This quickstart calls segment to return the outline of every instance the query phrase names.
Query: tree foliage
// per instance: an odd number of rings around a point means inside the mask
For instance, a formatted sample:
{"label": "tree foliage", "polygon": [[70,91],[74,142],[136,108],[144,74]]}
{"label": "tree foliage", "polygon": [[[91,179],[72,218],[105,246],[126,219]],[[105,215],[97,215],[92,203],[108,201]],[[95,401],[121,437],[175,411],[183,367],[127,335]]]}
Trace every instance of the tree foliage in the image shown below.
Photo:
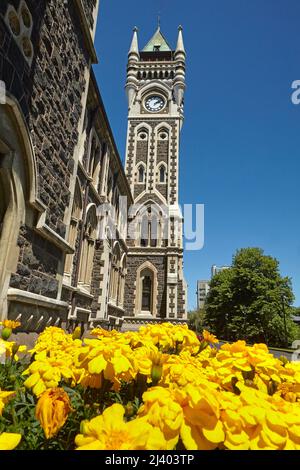
{"label": "tree foliage", "polygon": [[292,341],[296,339],[298,327],[291,320],[293,295],[290,278],[280,276],[278,261],[270,256],[264,255],[263,249],[255,248],[246,248],[237,251],[233,258],[232,267],[219,273],[212,278],[210,285],[210,290],[206,303],[206,309],[205,321],[209,329],[220,338],[231,340],[245,339],[249,342],[264,342],[271,346],[283,347],[290,346]]}
{"label": "tree foliage", "polygon": [[205,310],[203,309],[199,309],[201,310],[196,310],[188,312],[188,324],[189,328],[199,334],[206,328],[205,321]]}

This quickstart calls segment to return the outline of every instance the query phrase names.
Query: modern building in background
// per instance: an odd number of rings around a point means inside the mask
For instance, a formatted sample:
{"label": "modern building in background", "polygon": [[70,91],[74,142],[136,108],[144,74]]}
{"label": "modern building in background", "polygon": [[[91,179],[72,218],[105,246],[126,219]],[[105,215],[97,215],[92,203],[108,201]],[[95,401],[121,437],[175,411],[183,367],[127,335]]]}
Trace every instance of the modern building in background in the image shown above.
{"label": "modern building in background", "polygon": [[[197,282],[197,289],[196,293],[197,297],[197,308],[198,310],[204,308],[206,300],[207,297],[210,289],[210,281],[204,280],[200,280],[198,281]],[[219,267],[215,265],[214,264],[211,268],[211,279],[217,274],[225,270],[230,268],[230,266],[221,266]]]}
{"label": "modern building in background", "polygon": [[213,265],[211,269],[211,278],[212,278],[217,274],[222,271],[230,268],[230,266],[221,266],[219,267],[215,265]]}
{"label": "modern building in background", "polygon": [[205,304],[206,299],[209,292],[210,287],[209,285],[209,281],[205,280],[200,280],[198,281],[197,282],[197,310],[203,309]]}

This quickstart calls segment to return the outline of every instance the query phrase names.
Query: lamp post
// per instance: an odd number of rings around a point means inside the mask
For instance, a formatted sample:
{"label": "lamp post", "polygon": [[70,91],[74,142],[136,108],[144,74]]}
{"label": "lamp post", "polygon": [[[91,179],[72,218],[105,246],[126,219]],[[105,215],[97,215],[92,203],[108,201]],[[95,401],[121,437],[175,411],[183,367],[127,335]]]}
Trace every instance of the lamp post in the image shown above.
{"label": "lamp post", "polygon": [[283,292],[281,295],[282,307],[283,319],[284,323],[285,339],[286,345],[288,345],[287,330],[286,323],[286,319],[285,302],[285,297]]}

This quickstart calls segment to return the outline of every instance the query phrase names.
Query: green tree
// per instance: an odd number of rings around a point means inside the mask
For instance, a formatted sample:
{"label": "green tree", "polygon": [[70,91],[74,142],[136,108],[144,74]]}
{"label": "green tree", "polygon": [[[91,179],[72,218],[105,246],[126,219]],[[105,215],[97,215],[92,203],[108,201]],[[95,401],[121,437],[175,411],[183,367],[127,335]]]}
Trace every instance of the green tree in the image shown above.
{"label": "green tree", "polygon": [[201,310],[196,310],[188,312],[188,324],[189,328],[197,333],[201,334],[206,327],[205,324],[205,310],[203,309],[199,309]]}
{"label": "green tree", "polygon": [[232,267],[219,273],[212,278],[210,285],[210,291],[206,301],[206,307],[205,322],[210,330],[220,338],[231,340],[244,339],[249,342],[264,342],[270,346],[284,347],[290,345],[297,335],[298,328],[291,320],[293,295],[290,278],[280,276],[278,261],[274,258],[264,255],[263,249],[255,248],[246,248],[237,251],[233,258]]}

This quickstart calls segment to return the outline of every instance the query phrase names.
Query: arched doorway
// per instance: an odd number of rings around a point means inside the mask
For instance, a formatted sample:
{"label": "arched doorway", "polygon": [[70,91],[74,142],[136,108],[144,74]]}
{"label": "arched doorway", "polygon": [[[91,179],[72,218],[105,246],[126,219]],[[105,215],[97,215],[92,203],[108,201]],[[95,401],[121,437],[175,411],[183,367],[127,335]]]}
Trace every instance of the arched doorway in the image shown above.
{"label": "arched doorway", "polygon": [[[3,172],[0,166],[0,241],[4,226],[5,218],[9,204],[10,196],[10,189],[8,183],[7,185],[7,180],[4,176]],[[4,157],[4,155],[0,155],[0,162]]]}
{"label": "arched doorway", "polygon": [[27,210],[31,217],[35,209],[41,212],[42,207],[37,195],[37,178],[35,158],[29,131],[18,103],[12,96],[6,95],[6,105],[0,106],[0,320],[5,319],[8,312],[7,294],[11,275],[17,268],[19,249],[17,242],[20,228],[25,222]]}

